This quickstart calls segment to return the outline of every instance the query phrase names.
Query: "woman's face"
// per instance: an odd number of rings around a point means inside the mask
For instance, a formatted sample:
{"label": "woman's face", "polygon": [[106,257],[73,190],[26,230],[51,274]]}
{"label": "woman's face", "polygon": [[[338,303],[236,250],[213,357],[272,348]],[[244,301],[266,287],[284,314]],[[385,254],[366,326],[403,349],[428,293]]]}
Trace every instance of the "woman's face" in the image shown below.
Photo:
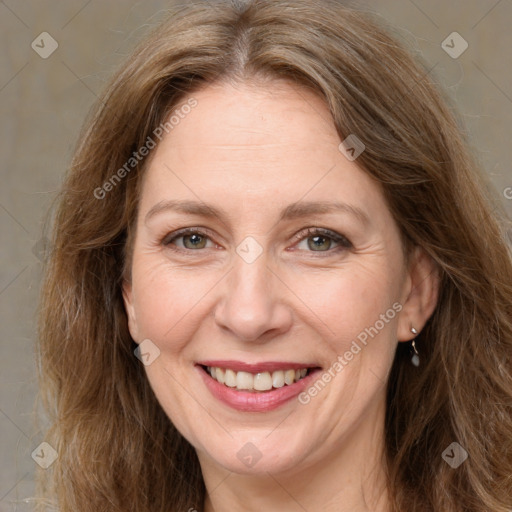
{"label": "woman's face", "polygon": [[[406,306],[412,281],[404,259],[399,232],[377,184],[339,149],[340,141],[325,103],[304,89],[277,82],[266,87],[211,85],[194,94],[197,103],[162,140],[153,153],[143,182],[133,254],[132,280],[123,287],[130,331],[150,364],[144,367],[152,387],[166,414],[196,449],[202,465],[217,465],[237,472],[274,474],[315,465],[359,438],[359,450],[369,450],[378,440],[385,410],[385,388],[398,340],[409,339],[410,321]],[[212,366],[215,379],[207,372]],[[364,134],[354,134],[364,141]]]}

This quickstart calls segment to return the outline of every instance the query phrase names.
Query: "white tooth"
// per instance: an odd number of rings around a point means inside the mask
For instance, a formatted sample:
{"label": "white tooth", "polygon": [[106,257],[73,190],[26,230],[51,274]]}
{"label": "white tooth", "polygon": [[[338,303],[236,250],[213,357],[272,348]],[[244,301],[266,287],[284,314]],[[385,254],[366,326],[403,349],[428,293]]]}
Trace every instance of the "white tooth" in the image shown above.
{"label": "white tooth", "polygon": [[295,377],[295,370],[291,369],[292,370],[287,370],[284,375],[285,384],[290,385],[294,383]]}
{"label": "white tooth", "polygon": [[250,373],[241,371],[236,374],[236,385],[237,389],[242,390],[253,390],[254,388],[254,378],[252,374]]}
{"label": "white tooth", "polygon": [[236,374],[233,370],[227,369],[226,369],[224,377],[225,377],[225,381],[224,384],[229,387],[233,388],[236,387],[237,383],[237,378]]}
{"label": "white tooth", "polygon": [[216,379],[219,383],[224,384],[225,382],[225,374],[223,369],[216,367],[218,368],[215,368]]}
{"label": "white tooth", "polygon": [[253,385],[255,390],[262,391],[266,391],[272,389],[272,380],[271,376],[269,372],[265,372],[261,373],[257,373],[254,377],[254,381]]}
{"label": "white tooth", "polygon": [[302,370],[299,369],[295,370],[295,381],[296,381],[300,380],[301,376],[301,371]]}
{"label": "white tooth", "polygon": [[215,378],[215,368],[213,367],[207,367],[207,369],[210,375],[214,378]]}
{"label": "white tooth", "polygon": [[272,383],[274,388],[280,388],[284,386],[285,382],[285,380],[284,371],[274,371],[272,375]]}
{"label": "white tooth", "polygon": [[307,374],[308,370],[306,369],[302,369],[301,372],[301,378],[304,378]]}

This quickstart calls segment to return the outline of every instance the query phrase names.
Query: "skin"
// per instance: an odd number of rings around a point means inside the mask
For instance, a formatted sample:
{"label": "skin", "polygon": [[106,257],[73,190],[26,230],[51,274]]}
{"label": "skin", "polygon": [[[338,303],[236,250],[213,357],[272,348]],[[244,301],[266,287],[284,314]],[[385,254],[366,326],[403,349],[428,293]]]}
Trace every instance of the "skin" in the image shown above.
{"label": "skin", "polygon": [[[418,248],[405,260],[398,229],[378,184],[337,149],[340,142],[326,104],[310,92],[284,82],[268,84],[211,84],[194,94],[198,104],[154,149],[143,182],[133,250],[131,280],[124,283],[123,292],[131,335],[137,343],[149,338],[160,350],[160,356],[144,370],[165,413],[197,451],[208,493],[205,511],[247,510],[328,511],[389,511],[384,475],[383,442],[386,383],[398,341],[412,340],[411,326],[421,330],[436,306],[438,282],[432,261]],[[234,359],[247,362],[286,361],[316,364],[327,370],[365,328],[372,326],[396,302],[403,308],[306,406],[294,399],[275,410],[266,413],[240,412],[225,405],[209,394],[194,364],[204,359]],[[280,211],[296,201],[339,201],[360,209],[367,217],[366,224],[348,212],[325,213],[279,222]],[[223,220],[165,209],[145,220],[154,205],[167,200],[198,200],[226,211]],[[346,247],[327,237],[316,251],[307,227],[325,228],[345,236],[351,243]],[[262,254],[252,263],[245,262],[235,249],[249,235],[261,246]],[[184,227],[202,228],[209,235],[195,249],[189,237],[173,239],[169,235]],[[236,454],[248,441],[256,446],[262,458],[250,468],[241,462]],[[302,241],[293,238],[302,232]]]}

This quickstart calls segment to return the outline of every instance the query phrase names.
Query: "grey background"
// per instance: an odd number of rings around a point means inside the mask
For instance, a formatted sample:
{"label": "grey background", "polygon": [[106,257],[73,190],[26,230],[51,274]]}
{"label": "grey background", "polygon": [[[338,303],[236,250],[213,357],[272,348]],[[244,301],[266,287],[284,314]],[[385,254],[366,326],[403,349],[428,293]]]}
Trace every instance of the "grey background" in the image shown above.
{"label": "grey background", "polygon": [[[0,160],[1,182],[0,204],[1,254],[0,279],[0,314],[2,328],[0,350],[0,512],[32,510],[32,505],[24,500],[32,495],[36,465],[30,454],[44,439],[44,434],[33,426],[32,413],[37,389],[33,349],[38,291],[41,279],[41,239],[42,219],[62,179],[83,119],[114,68],[153,24],[158,21],[169,3],[155,0],[145,2],[84,0],[62,1],[24,1],[0,0]],[[512,202],[503,194],[512,184],[510,132],[512,128],[512,83],[510,50],[512,46],[512,2],[505,0],[458,0],[449,2],[438,0],[385,0],[377,2],[352,2],[367,9],[376,11],[393,24],[414,50],[422,54],[433,69],[429,76],[446,88],[457,104],[479,157],[508,213],[512,215]],[[458,59],[452,59],[440,45],[453,31],[460,33],[470,46]],[[46,59],[41,58],[30,45],[43,32],[48,32],[58,43],[58,49]]]}

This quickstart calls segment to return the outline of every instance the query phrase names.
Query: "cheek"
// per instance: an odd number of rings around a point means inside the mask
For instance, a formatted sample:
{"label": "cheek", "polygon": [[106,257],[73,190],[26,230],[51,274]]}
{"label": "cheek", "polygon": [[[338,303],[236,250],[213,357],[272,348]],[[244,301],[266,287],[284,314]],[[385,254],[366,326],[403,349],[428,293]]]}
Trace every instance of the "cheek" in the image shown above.
{"label": "cheek", "polygon": [[218,276],[212,272],[185,270],[173,267],[160,257],[139,257],[134,266],[133,279],[133,285],[135,301],[134,306],[141,339],[148,338],[163,347],[163,342],[173,340],[172,344],[167,343],[166,349],[173,351],[180,350],[186,344],[188,331],[198,322],[190,322],[199,314],[204,313],[204,308],[207,304],[208,293],[218,280]]}
{"label": "cheek", "polygon": [[373,265],[368,262],[350,266],[345,269],[335,269],[328,272],[304,273],[295,280],[294,290],[303,301],[311,317],[316,318],[315,323],[336,351],[342,350],[361,334],[360,338],[364,340],[364,333],[376,324],[379,334],[389,333],[395,326],[398,307],[392,308],[400,296],[398,282],[397,270],[388,265],[375,261]]}

